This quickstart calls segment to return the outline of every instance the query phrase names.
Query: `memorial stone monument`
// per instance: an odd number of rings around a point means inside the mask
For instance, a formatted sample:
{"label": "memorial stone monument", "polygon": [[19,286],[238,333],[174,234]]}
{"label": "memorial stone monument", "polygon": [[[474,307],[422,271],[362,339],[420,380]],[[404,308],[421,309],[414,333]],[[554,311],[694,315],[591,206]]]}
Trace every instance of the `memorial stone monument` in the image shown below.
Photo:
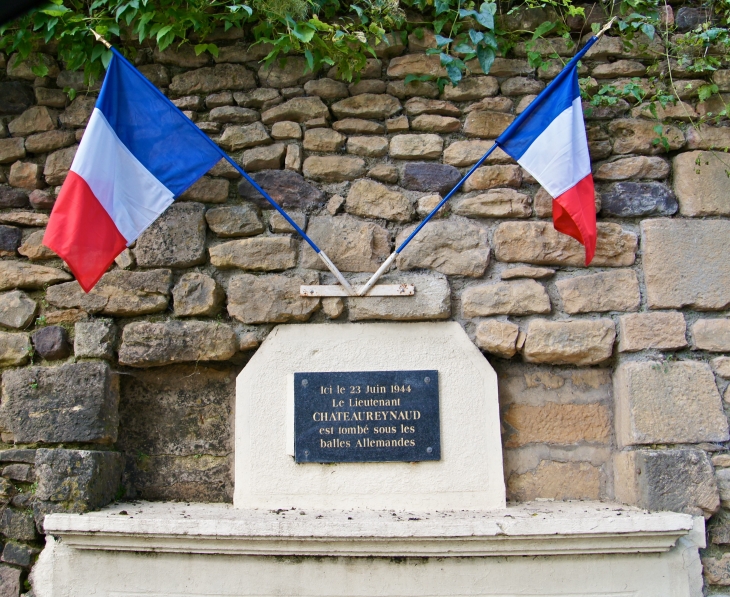
{"label": "memorial stone monument", "polygon": [[539,502],[506,507],[496,373],[456,322],[439,323],[282,325],[275,329],[241,373],[237,381],[235,490],[234,504],[137,503],[118,505],[87,515],[52,514],[46,518],[47,546],[32,574],[37,597],[85,594],[104,596],[377,596],[580,596],[700,597],[702,586],[698,549],[704,542],[704,519],[676,513],[651,513],[623,506],[588,502]]}

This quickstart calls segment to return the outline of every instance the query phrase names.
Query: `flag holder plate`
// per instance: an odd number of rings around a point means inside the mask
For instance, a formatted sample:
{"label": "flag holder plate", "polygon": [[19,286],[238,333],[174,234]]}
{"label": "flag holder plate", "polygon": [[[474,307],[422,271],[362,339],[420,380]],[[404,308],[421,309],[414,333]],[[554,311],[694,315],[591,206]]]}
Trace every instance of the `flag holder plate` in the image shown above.
{"label": "flag holder plate", "polygon": [[[300,296],[307,297],[347,297],[352,296],[347,289],[340,285],[300,285]],[[382,284],[374,286],[362,296],[368,297],[381,296],[414,296],[416,287],[412,284]],[[353,287],[358,294],[362,287]]]}

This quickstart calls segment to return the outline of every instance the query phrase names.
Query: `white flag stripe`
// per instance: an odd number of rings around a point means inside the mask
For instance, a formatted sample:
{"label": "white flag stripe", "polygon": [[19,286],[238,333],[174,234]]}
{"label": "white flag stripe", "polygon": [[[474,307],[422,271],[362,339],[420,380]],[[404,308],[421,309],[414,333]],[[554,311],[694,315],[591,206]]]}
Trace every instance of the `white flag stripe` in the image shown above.
{"label": "white flag stripe", "polygon": [[173,193],[151,174],[120,140],[100,110],[95,108],[84,134],[83,140],[75,156],[71,170],[83,178],[129,245],[173,202]]}
{"label": "white flag stripe", "polygon": [[561,195],[591,173],[591,168],[580,96],[573,101],[571,106],[558,115],[534,141],[518,161],[541,185],[554,198]]}

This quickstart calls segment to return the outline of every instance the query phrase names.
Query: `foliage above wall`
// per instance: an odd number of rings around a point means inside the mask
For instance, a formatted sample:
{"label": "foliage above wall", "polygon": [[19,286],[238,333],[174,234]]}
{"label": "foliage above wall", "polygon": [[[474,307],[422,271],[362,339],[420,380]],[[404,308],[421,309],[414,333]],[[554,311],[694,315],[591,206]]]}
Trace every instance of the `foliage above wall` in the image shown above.
{"label": "foliage above wall", "polygon": [[[487,74],[497,54],[506,56],[519,40],[527,41],[527,55],[533,67],[548,66],[548,59],[560,59],[548,44],[539,43],[543,37],[564,37],[568,48],[574,47],[579,35],[588,32],[587,22],[595,32],[608,17],[617,16],[616,28],[625,43],[646,51],[646,56],[670,67],[657,70],[657,77],[672,80],[672,67],[708,74],[724,65],[730,50],[730,0],[717,0],[696,8],[706,16],[693,30],[678,35],[666,15],[672,11],[666,0],[620,0],[603,4],[575,6],[572,0],[520,0],[513,3],[473,0],[182,0],[55,0],[0,29],[0,48],[30,61],[36,75],[43,76],[47,69],[34,53],[40,48],[51,45],[69,70],[84,69],[87,80],[97,79],[112,54],[90,34],[92,28],[120,45],[127,54],[135,53],[140,44],[163,49],[191,43],[197,52],[217,55],[220,33],[239,28],[251,42],[270,44],[271,50],[264,60],[269,63],[291,53],[305,55],[310,70],[336,65],[345,80],[356,79],[378,43],[395,43],[389,32],[403,37],[412,32],[419,38],[430,32],[435,34],[435,46],[426,51],[438,55],[448,76],[437,81],[441,87],[448,83],[458,84],[473,58]],[[658,101],[663,105],[678,100],[679,91],[660,84],[655,93],[631,84],[621,89],[601,88],[597,93],[584,89],[596,105],[610,104],[622,97]],[[709,82],[699,90],[700,100],[718,93],[717,86]],[[422,80],[435,77],[409,75]]]}

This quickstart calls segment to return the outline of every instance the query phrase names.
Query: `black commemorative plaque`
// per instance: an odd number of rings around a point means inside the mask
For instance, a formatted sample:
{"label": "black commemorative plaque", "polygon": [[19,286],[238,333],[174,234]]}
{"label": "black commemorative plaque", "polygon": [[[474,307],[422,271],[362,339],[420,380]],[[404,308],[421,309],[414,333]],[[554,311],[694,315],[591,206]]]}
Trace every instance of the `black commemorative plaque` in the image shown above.
{"label": "black commemorative plaque", "polygon": [[440,437],[438,372],[434,370],[416,371],[340,372],[295,373],[295,460],[299,463],[414,461],[440,460]]}

